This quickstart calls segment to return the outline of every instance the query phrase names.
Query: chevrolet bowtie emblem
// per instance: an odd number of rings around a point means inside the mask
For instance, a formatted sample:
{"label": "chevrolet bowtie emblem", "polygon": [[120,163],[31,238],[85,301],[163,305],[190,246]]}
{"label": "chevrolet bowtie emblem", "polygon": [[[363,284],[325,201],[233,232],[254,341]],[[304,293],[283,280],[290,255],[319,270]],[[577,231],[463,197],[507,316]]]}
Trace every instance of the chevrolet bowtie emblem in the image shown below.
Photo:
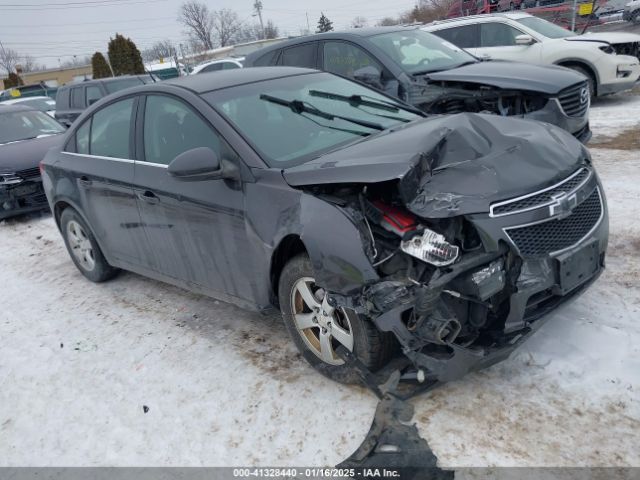
{"label": "chevrolet bowtie emblem", "polygon": [[565,192],[560,192],[552,195],[553,203],[549,205],[549,213],[551,217],[566,218],[564,217],[568,216],[577,205],[577,198],[576,193],[568,194]]}

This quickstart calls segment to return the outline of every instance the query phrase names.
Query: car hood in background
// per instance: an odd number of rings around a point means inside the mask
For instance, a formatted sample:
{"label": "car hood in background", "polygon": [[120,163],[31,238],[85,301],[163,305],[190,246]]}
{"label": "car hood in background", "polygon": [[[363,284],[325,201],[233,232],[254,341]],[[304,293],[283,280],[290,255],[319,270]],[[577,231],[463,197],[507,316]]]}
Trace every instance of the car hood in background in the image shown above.
{"label": "car hood in background", "polygon": [[555,66],[544,66],[515,62],[494,60],[480,62],[449,70],[426,74],[426,78],[432,81],[445,81],[468,82],[491,86],[503,89],[540,92],[546,94],[556,94],[566,88],[585,80],[583,76],[567,68]]}
{"label": "car hood in background", "polygon": [[579,142],[569,134],[551,125],[531,121],[472,113],[432,117],[385,132],[320,157],[301,165],[283,170],[283,176],[290,185],[299,187],[324,184],[375,183],[397,179],[400,197],[410,211],[425,218],[440,218],[472,213],[488,212],[491,203],[534,191],[553,184],[574,172],[579,164],[583,163],[588,155]]}
{"label": "car hood in background", "polygon": [[53,147],[57,147],[61,145],[65,136],[64,134],[57,134],[45,137],[6,144],[0,144],[0,172],[9,172],[13,173],[17,171],[33,168],[38,166],[39,162],[43,159],[49,149]]}
{"label": "car hood in background", "polygon": [[584,41],[601,42],[613,44],[640,42],[640,35],[631,33],[619,32],[600,32],[596,33],[589,33],[577,36],[564,38],[565,40],[574,42],[577,41]]}

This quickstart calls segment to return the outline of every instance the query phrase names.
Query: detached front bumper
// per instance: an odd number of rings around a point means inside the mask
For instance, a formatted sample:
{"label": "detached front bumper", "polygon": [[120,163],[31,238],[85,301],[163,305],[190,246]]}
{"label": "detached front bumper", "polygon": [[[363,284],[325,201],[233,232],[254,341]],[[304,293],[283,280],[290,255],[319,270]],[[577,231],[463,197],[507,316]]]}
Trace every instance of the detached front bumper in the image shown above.
{"label": "detached front bumper", "polygon": [[[425,283],[384,281],[369,290],[367,300],[382,314],[372,317],[379,330],[393,332],[402,346],[405,356],[431,380],[450,381],[468,372],[486,367],[506,358],[549,318],[548,314],[584,292],[600,275],[604,267],[608,238],[608,218],[604,193],[594,170],[586,165],[555,186],[521,197],[493,204],[490,214],[479,214],[467,216],[483,238],[484,252],[468,253]],[[478,327],[476,336],[467,341],[462,334],[452,341],[446,341],[446,335],[453,330],[472,331],[474,325]],[[418,311],[424,320],[413,324],[408,321]]]}
{"label": "detached front bumper", "polygon": [[22,214],[48,209],[48,203],[42,185],[40,178],[35,179],[29,179],[15,185],[0,186],[0,220]]}

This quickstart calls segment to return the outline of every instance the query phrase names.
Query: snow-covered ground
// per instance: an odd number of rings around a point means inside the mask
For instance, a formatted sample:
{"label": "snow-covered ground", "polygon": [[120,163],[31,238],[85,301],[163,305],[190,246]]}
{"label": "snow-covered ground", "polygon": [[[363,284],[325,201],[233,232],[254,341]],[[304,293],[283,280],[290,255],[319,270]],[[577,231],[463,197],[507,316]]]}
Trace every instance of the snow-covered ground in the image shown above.
{"label": "snow-covered ground", "polygon": [[[129,273],[99,286],[86,281],[71,263],[51,217],[5,221],[0,227],[2,305],[0,316],[0,465],[134,465],[138,466],[185,465],[334,465],[348,456],[363,441],[377,402],[365,388],[338,386],[315,373],[299,358],[278,317],[265,317]],[[584,296],[554,315],[545,326],[507,361],[414,399],[416,424],[443,466],[640,466],[640,188],[640,151],[592,150],[608,196],[611,221],[611,235],[607,271]],[[592,127],[596,133],[640,125],[640,96],[631,102],[606,101],[593,105]]]}

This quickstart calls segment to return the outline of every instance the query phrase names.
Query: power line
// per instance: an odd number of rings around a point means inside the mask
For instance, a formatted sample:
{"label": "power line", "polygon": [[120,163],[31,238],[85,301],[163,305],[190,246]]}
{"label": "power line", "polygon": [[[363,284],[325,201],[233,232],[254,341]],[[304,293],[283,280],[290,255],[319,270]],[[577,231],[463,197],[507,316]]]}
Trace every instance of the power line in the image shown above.
{"label": "power line", "polygon": [[138,19],[104,21],[88,22],[74,23],[44,24],[26,24],[18,25],[14,24],[10,25],[0,25],[1,29],[8,28],[33,28],[60,27],[62,28],[72,26],[99,25],[98,24],[126,23],[143,22],[162,20],[168,20],[170,19],[175,20],[175,16],[170,17],[162,17]]}
{"label": "power line", "polygon": [[88,4],[84,3],[79,5],[58,7],[54,6],[47,6],[43,7],[37,6],[13,8],[15,7],[6,8],[0,4],[0,10],[9,11],[30,11],[53,10],[70,10],[87,8],[91,8],[115,6],[121,7],[122,6],[127,6],[137,4],[148,4],[169,1],[167,0],[139,0],[131,1],[126,3],[120,0],[105,0],[105,3],[93,4]]}

